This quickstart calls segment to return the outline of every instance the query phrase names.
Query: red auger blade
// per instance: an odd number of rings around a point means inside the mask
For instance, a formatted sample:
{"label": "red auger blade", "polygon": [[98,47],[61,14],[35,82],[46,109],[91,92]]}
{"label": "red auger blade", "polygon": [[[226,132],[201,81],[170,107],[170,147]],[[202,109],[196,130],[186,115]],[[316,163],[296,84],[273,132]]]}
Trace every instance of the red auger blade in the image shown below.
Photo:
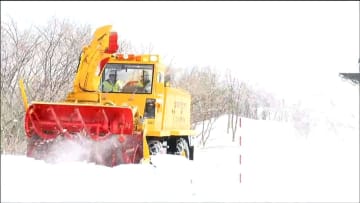
{"label": "red auger blade", "polygon": [[25,128],[27,136],[30,137],[35,134],[44,139],[52,139],[59,135],[63,135],[69,138],[71,138],[73,134],[77,133],[84,132],[94,140],[106,139],[110,135],[116,134],[129,135],[133,134],[133,117],[131,108],[96,105],[75,104],[57,103],[35,103],[30,105],[26,113],[25,122]]}

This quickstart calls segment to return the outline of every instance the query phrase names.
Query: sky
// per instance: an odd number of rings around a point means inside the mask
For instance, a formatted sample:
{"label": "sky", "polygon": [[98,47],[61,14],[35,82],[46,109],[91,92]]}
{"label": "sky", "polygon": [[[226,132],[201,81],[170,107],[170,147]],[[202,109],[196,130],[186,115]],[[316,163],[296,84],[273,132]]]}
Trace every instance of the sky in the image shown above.
{"label": "sky", "polygon": [[[242,127],[237,130],[235,142],[231,142],[231,134],[226,133],[227,116],[222,116],[216,122],[210,138],[205,147],[196,146],[195,160],[191,161],[172,155],[158,155],[152,157],[153,165],[143,164],[120,165],[113,168],[82,162],[65,161],[55,164],[50,164],[23,156],[7,155],[1,154],[1,202],[359,202],[359,144],[358,127],[336,125],[336,131],[323,124],[313,125],[306,136],[302,135],[295,127],[294,123],[257,120],[242,118]],[[62,154],[75,154],[77,151],[68,151],[62,150]],[[345,120],[344,123],[350,123],[354,124],[354,120]],[[241,146],[239,141],[241,136]]]}
{"label": "sky", "polygon": [[48,19],[53,16],[69,19],[73,22],[91,25],[93,29],[110,23],[118,33],[120,38],[129,40],[137,47],[153,45],[155,53],[159,53],[163,58],[165,63],[172,63],[175,67],[210,66],[221,72],[230,69],[236,76],[254,86],[291,98],[298,97],[299,93],[314,94],[325,93],[329,96],[337,86],[339,72],[359,72],[358,60],[360,56],[359,51],[359,2],[331,2],[266,2],[224,2],[220,1],[212,2],[148,2],[114,1],[104,2],[100,1],[80,2],[67,1],[63,2],[13,2],[1,1],[1,15],[2,19],[10,16],[17,20],[20,26],[38,25],[45,24]]}

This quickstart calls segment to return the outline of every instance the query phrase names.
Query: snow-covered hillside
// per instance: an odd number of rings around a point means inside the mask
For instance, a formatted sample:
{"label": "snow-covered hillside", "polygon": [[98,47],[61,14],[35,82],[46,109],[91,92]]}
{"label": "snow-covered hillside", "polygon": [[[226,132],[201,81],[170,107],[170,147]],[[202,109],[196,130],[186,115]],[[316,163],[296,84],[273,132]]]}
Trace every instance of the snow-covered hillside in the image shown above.
{"label": "snow-covered hillside", "polygon": [[[317,201],[326,202],[359,202],[359,144],[358,129],[348,129],[345,135],[315,131],[311,132],[308,136],[299,136],[292,123],[285,123],[270,121],[259,121],[242,118],[242,128],[238,131],[236,143],[231,142],[231,135],[226,135],[226,125],[227,117],[223,116],[217,122],[211,138],[206,148],[197,148],[195,161],[188,161],[182,158],[169,155],[156,156],[152,158],[155,165],[123,165],[113,168],[109,168],[87,163],[67,162],[53,165],[21,156],[1,155],[1,202],[72,202],[76,201],[107,202],[172,202],[187,201],[192,202],[267,201],[278,202],[282,201],[291,202]],[[238,145],[240,135],[242,139],[242,146]]]}

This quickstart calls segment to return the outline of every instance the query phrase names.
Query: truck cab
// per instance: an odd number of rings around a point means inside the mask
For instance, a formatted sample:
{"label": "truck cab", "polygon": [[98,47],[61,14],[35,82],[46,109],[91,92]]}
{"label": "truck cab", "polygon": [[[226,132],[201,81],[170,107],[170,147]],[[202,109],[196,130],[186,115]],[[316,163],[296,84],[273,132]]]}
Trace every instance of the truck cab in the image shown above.
{"label": "truck cab", "polygon": [[[164,74],[165,68],[159,61],[160,60],[158,55],[138,55],[114,54],[105,65],[102,73],[98,91],[101,95],[101,99],[102,103],[111,105],[122,106],[131,106],[136,107],[139,114],[142,119],[146,120],[148,127],[152,129],[161,129],[162,125],[165,94]],[[111,74],[115,74],[113,84],[117,88],[114,88],[110,91],[105,87]]]}

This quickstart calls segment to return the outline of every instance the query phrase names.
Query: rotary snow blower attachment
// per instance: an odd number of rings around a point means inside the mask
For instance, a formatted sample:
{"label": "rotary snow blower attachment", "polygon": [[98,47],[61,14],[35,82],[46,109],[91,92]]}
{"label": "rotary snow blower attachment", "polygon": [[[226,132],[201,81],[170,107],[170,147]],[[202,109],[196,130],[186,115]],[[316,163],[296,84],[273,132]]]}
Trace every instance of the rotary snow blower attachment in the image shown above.
{"label": "rotary snow blower attachment", "polygon": [[[161,64],[158,55],[140,55],[115,53],[118,49],[117,32],[110,32],[112,25],[97,28],[90,44],[83,48],[73,87],[73,91],[69,93],[64,101],[58,102],[34,102],[28,105],[24,87],[22,80],[20,82],[20,87],[26,109],[25,122],[25,130],[28,140],[27,157],[49,161],[54,161],[58,155],[72,157],[76,160],[94,162],[98,164],[112,167],[120,164],[148,162],[151,156],[161,153],[180,155],[192,160],[194,155],[193,137],[194,133],[190,128],[190,106],[191,98],[189,93],[183,90],[170,87],[168,82],[164,81],[165,66]],[[75,144],[83,149],[81,156],[74,152]],[[74,145],[64,146],[64,142],[70,142]]]}
{"label": "rotary snow blower attachment", "polygon": [[[127,141],[128,144],[125,149],[134,148],[140,149],[141,137],[137,136],[126,136],[133,134],[133,120],[132,109],[125,107],[118,108],[106,106],[57,104],[41,103],[34,103],[29,108],[25,117],[25,130],[30,139],[28,152],[28,156],[40,159],[57,158],[52,156],[54,151],[55,143],[60,140],[59,138],[64,138],[76,142],[84,142],[83,137],[79,137],[79,135],[85,136],[88,140],[98,144],[102,143],[104,144],[113,137],[117,137],[117,142],[113,142],[116,148],[114,148],[112,154],[108,155],[113,157],[104,158],[96,153],[100,146],[96,147],[94,151],[88,152],[91,157],[90,161],[109,166],[117,165],[121,162],[132,163],[139,160],[133,160],[140,157],[134,157],[130,159],[129,154],[122,153],[120,146]],[[138,143],[134,145],[130,143]]]}

